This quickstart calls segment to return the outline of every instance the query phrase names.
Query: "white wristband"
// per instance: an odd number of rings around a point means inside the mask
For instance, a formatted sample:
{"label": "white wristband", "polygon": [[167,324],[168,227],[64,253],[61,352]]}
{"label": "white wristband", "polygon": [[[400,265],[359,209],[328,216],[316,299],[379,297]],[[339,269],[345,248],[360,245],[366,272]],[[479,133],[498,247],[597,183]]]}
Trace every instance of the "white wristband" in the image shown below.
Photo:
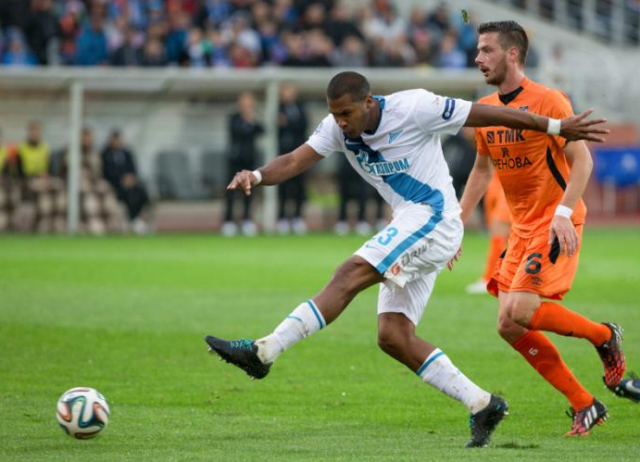
{"label": "white wristband", "polygon": [[562,120],[558,119],[549,118],[548,121],[547,134],[557,136],[560,134],[561,128],[561,121]]}
{"label": "white wristband", "polygon": [[554,215],[561,216],[565,217],[570,219],[573,212],[574,211],[570,208],[563,205],[558,205],[557,207]]}
{"label": "white wristband", "polygon": [[255,170],[251,172],[256,178],[257,180],[258,181],[254,184],[256,185],[260,184],[262,180],[262,175],[260,171],[259,170]]}

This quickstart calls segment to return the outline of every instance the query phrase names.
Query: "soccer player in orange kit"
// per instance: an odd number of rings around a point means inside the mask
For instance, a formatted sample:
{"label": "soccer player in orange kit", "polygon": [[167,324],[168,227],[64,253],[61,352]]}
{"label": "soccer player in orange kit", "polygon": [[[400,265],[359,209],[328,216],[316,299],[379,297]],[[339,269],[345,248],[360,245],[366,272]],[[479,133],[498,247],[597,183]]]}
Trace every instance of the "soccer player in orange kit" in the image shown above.
{"label": "soccer player in orange kit", "polygon": [[[557,349],[543,331],[585,339],[594,345],[604,365],[606,385],[613,390],[622,381],[626,365],[621,347],[622,329],[616,324],[594,322],[558,303],[570,289],[576,271],[586,208],[581,198],[591,173],[593,164],[589,150],[583,141],[569,143],[557,136],[560,126],[550,126],[546,134],[500,127],[476,128],[478,154],[461,200],[463,223],[485,192],[494,168],[502,184],[512,217],[511,228],[506,251],[488,285],[489,292],[498,298],[499,309],[498,330],[500,335],[535,368],[538,373],[570,401],[573,412],[573,425],[567,436],[587,435],[594,425],[601,423],[607,418],[607,408],[583,387],[563,361]],[[570,100],[560,91],[545,87],[528,79],[524,72],[528,41],[525,31],[514,20],[481,24],[478,29],[479,36],[476,62],[487,83],[498,87],[498,91],[482,99],[478,103],[513,108],[558,119],[573,114]],[[450,270],[460,254],[460,250],[449,265]]]}

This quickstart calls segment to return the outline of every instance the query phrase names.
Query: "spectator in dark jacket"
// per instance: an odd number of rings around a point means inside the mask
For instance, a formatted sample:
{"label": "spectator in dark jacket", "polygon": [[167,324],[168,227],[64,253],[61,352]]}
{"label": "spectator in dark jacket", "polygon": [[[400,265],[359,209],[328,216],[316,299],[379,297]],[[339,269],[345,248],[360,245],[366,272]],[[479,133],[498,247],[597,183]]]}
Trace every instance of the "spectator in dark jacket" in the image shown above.
{"label": "spectator in dark jacket", "polygon": [[[299,101],[296,88],[292,85],[286,84],[281,87],[280,105],[278,117],[279,133],[279,153],[284,154],[289,153],[305,142],[307,138],[307,119],[303,103]],[[302,210],[306,197],[306,182],[305,175],[301,174],[279,185],[278,189],[279,197],[279,220],[277,224],[277,231],[281,234],[286,234],[292,231],[297,234],[304,234],[306,230],[306,225],[302,215]],[[291,213],[287,213],[289,204],[292,208]]]}
{"label": "spectator in dark jacket", "polygon": [[138,42],[135,29],[131,27],[126,29],[124,36],[124,40],[121,46],[115,50],[111,58],[111,64],[114,66],[139,66],[142,62],[142,58],[140,46],[137,42]]}
{"label": "spectator in dark jacket", "polygon": [[35,56],[39,64],[44,65],[49,64],[49,45],[56,35],[58,30],[58,21],[54,13],[52,0],[32,0],[31,5],[31,12],[27,18],[24,30],[28,45]]}
{"label": "spectator in dark jacket", "polygon": [[148,226],[142,217],[143,210],[150,202],[146,189],[138,177],[134,157],[130,150],[125,147],[120,132],[116,130],[111,133],[106,146],[102,153],[102,171],[105,178],[114,189],[120,201],[124,203],[127,208],[131,229],[138,234],[145,234],[148,230]]}
{"label": "spectator in dark jacket", "polygon": [[[255,96],[249,92],[244,92],[239,95],[237,105],[239,111],[231,116],[229,125],[230,135],[230,146],[227,153],[227,173],[230,181],[237,172],[243,170],[254,170],[258,165],[258,151],[256,145],[256,139],[265,132],[261,123],[256,120],[255,107]],[[234,215],[235,191],[227,191],[226,198],[226,207],[222,233],[227,236],[231,236],[237,234],[237,227],[234,221]],[[244,208],[242,218],[242,233],[251,237],[257,233],[257,227],[250,217],[250,208],[252,196],[244,196]]]}

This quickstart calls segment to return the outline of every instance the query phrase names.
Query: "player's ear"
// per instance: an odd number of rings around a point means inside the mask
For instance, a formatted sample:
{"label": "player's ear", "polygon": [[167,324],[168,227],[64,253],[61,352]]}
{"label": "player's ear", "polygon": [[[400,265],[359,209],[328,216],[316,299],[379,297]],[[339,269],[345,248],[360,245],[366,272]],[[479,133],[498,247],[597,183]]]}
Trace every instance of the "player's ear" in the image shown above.
{"label": "player's ear", "polygon": [[519,49],[516,47],[514,46],[509,48],[508,54],[510,58],[514,63],[519,61]]}
{"label": "player's ear", "polygon": [[365,101],[365,106],[367,110],[369,110],[373,107],[374,103],[374,99],[371,93],[370,93],[366,96]]}

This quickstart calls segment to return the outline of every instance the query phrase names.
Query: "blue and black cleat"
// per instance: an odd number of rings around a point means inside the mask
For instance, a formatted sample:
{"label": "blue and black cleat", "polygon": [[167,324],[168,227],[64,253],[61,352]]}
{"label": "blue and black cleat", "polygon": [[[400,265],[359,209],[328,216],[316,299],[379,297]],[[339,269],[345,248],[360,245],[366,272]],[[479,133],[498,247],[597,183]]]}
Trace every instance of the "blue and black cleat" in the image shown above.
{"label": "blue and black cleat", "polygon": [[212,336],[208,336],[204,339],[209,346],[209,351],[217,353],[221,359],[242,369],[250,376],[256,379],[263,379],[269,372],[271,364],[264,364],[257,355],[258,349],[253,341],[245,339],[231,341],[222,339]]}
{"label": "blue and black cleat", "polygon": [[635,402],[640,402],[640,379],[637,375],[631,372],[628,374],[630,378],[623,379],[617,386],[613,387],[607,387],[612,391],[618,396],[629,399]]}
{"label": "blue and black cleat", "polygon": [[471,440],[465,446],[465,448],[473,448],[486,447],[490,441],[492,434],[504,417],[508,415],[508,403],[502,398],[492,394],[489,404],[482,410],[474,414],[470,414],[469,422],[469,426],[471,430]]}

